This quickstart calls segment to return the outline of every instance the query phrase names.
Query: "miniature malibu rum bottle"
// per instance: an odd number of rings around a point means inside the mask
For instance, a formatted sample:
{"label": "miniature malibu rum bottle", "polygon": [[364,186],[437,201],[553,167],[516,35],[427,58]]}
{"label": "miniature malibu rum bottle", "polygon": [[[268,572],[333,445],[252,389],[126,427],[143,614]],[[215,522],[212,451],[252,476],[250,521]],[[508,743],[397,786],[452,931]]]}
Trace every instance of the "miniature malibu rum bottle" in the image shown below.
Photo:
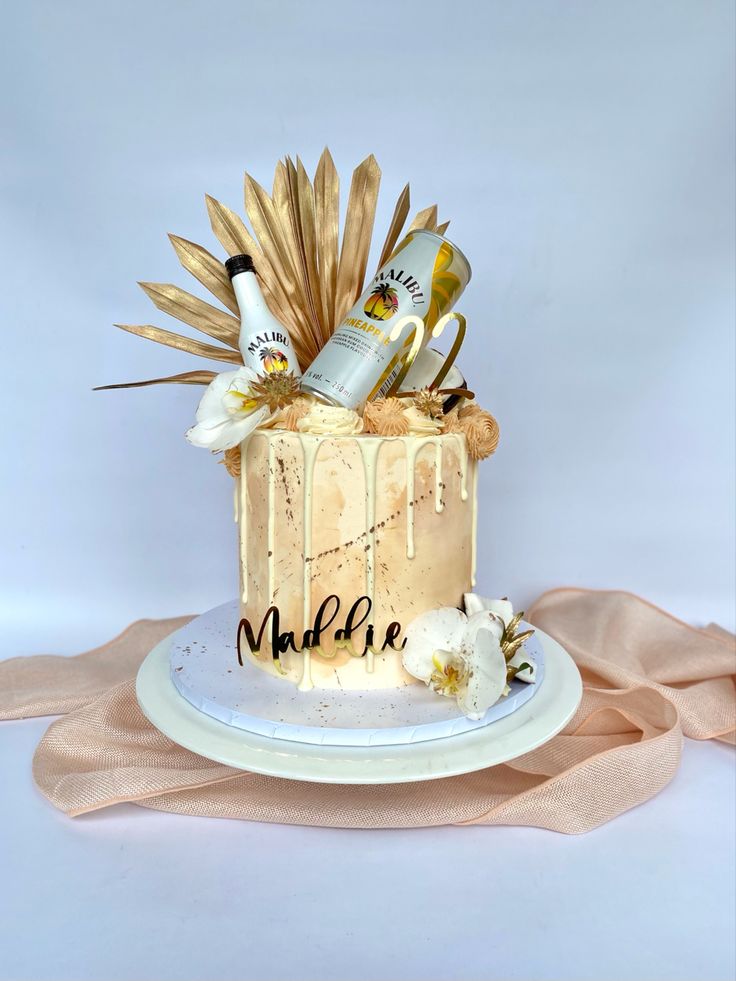
{"label": "miniature malibu rum bottle", "polygon": [[248,255],[236,255],[226,260],[225,266],[233,286],[239,309],[241,322],[239,340],[239,346],[245,365],[260,374],[282,371],[292,372],[295,378],[302,376],[288,332],[270,311],[259,287],[252,258]]}

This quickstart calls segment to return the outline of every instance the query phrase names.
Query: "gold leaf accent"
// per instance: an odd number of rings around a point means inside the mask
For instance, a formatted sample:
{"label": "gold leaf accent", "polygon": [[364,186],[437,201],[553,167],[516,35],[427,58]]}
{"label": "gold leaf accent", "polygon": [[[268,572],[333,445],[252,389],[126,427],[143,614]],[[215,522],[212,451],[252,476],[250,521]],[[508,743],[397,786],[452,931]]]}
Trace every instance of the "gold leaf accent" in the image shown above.
{"label": "gold leaf accent", "polygon": [[274,277],[282,291],[287,312],[281,319],[287,328],[295,328],[292,338],[300,364],[304,366],[313,360],[319,348],[315,344],[308,318],[305,313],[303,293],[287,238],[279,220],[276,206],[263,187],[246,173],[245,178],[245,203],[246,211],[259,242],[269,257]]}
{"label": "gold leaf accent", "polygon": [[241,353],[202,342],[150,325],[136,325],[114,324],[120,329],[170,347],[211,360],[216,360],[238,365],[243,364]]}
{"label": "gold leaf accent", "polygon": [[298,206],[297,215],[299,226],[299,237],[303,245],[305,261],[305,276],[310,305],[314,313],[320,347],[326,342],[331,333],[331,319],[322,302],[317,255],[316,211],[314,190],[301,160],[297,156],[297,162],[295,178],[298,195]]}
{"label": "gold leaf accent", "polygon": [[394,212],[378,263],[379,270],[391,256],[407,219],[410,207],[410,187],[407,182],[397,201]]}
{"label": "gold leaf accent", "polygon": [[436,204],[417,213],[408,229],[407,234],[415,230],[424,229],[433,230],[436,228],[438,216],[438,209]]}
{"label": "gold leaf accent", "polygon": [[523,612],[520,612],[514,615],[505,629],[505,633],[507,633],[512,636],[521,622],[523,618]]}
{"label": "gold leaf accent", "polygon": [[139,282],[141,287],[157,308],[184,323],[237,350],[240,325],[239,320],[172,284]]}
{"label": "gold leaf accent", "polygon": [[294,275],[295,272],[274,203],[262,186],[246,173],[245,178],[245,204],[246,212],[259,242],[264,250],[268,252],[271,265],[275,274],[285,286],[285,294],[289,303],[293,304],[297,299],[297,288]]}
{"label": "gold leaf accent", "polygon": [[435,230],[437,233],[444,236],[450,224],[449,220],[445,222],[438,225]]}
{"label": "gold leaf accent", "polygon": [[134,382],[96,386],[93,391],[137,388],[162,384],[169,384],[173,383],[189,385],[209,385],[217,373],[210,371],[201,370],[181,373],[170,376]]}
{"label": "gold leaf accent", "polygon": [[218,240],[229,256],[241,254],[250,254],[254,262],[262,260],[262,253],[240,216],[210,195],[206,194],[205,200],[212,229]]}
{"label": "gold leaf accent", "polygon": [[334,305],[337,285],[337,276],[339,257],[339,178],[329,151],[326,147],[320,158],[315,175],[314,182],[316,237],[321,302],[327,324],[330,330],[336,326]]}
{"label": "gold leaf accent", "polygon": [[275,316],[287,325],[290,320],[287,315],[288,303],[283,288],[270,263],[238,215],[226,206],[209,195],[204,195],[212,229],[218,240],[229,255],[248,254],[253,260],[268,304]]}
{"label": "gold leaf accent", "polygon": [[335,302],[335,324],[339,323],[345,314],[361,294],[363,288],[374,222],[381,172],[372,153],[354,171],[351,183],[338,269]]}
{"label": "gold leaf accent", "polygon": [[169,234],[170,241],[183,267],[233,313],[239,317],[239,310],[232,286],[225,266],[205,249],[197,244],[173,234]]}

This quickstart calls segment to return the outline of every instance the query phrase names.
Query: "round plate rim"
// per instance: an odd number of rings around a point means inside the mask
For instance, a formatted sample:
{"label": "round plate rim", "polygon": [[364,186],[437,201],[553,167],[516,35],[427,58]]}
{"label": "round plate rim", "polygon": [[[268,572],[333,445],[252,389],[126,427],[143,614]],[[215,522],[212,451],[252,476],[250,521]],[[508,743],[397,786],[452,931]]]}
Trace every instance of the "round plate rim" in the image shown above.
{"label": "round plate rim", "polygon": [[255,734],[231,727],[199,711],[181,696],[170,679],[169,652],[173,634],[159,642],[142,663],[136,679],[136,694],[141,709],[150,722],[171,740],[197,754],[233,768],[281,778],[333,784],[384,784],[412,782],[460,775],[503,763],[534,750],[557,734],[573,716],[582,698],[582,680],[573,659],[559,644],[541,630],[537,631],[544,648],[546,667],[545,682],[538,694],[515,712],[483,728],[421,743],[349,747],[300,743]]}

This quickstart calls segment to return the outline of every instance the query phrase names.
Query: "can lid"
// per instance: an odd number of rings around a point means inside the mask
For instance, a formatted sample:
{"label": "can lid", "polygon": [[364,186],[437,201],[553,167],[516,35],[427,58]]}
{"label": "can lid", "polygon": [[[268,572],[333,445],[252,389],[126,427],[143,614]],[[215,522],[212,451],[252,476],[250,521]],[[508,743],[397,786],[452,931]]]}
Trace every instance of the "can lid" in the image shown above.
{"label": "can lid", "polygon": [[225,267],[231,280],[236,275],[242,272],[252,271],[255,272],[255,267],[252,259],[250,255],[240,254],[228,258],[225,263]]}

